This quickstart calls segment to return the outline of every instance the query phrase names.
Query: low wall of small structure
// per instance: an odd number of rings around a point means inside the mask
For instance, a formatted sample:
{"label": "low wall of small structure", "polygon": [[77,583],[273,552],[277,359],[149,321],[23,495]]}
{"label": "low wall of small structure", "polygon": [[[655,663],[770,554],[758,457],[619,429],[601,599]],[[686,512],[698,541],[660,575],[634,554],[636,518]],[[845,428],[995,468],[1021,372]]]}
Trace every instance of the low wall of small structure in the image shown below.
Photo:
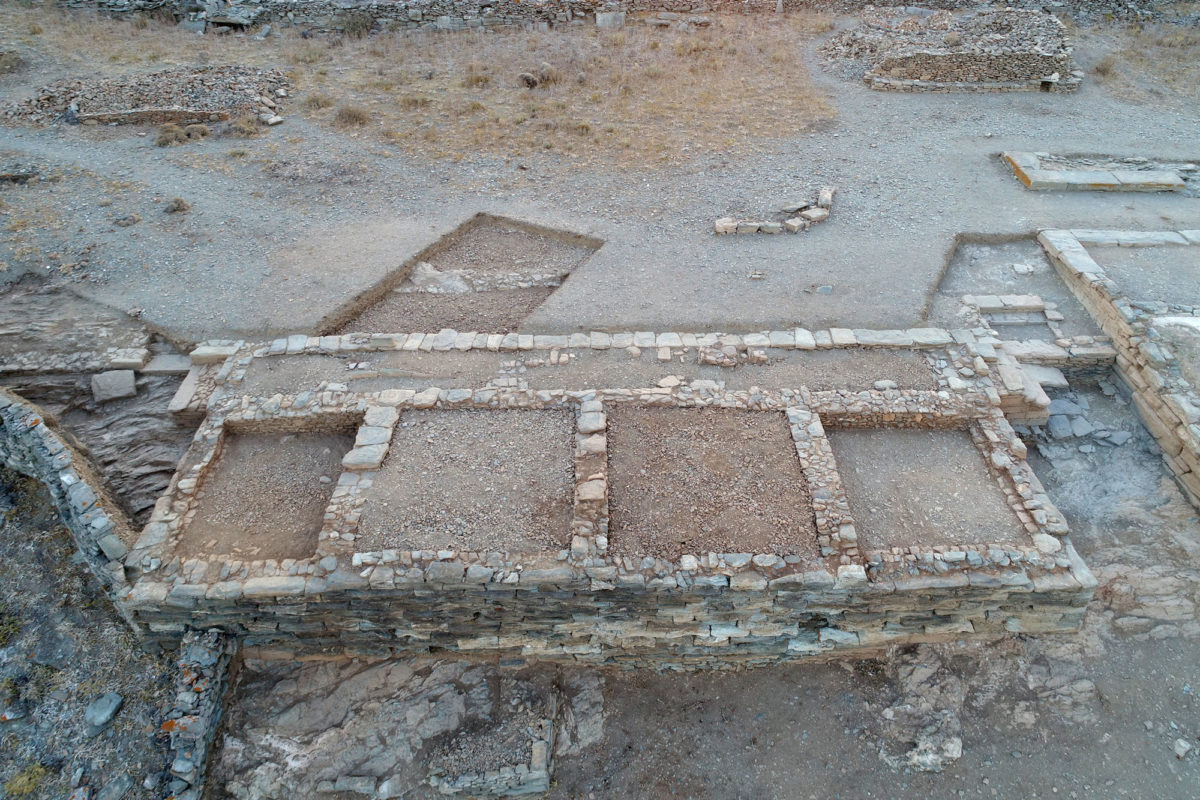
{"label": "low wall of small structure", "polygon": [[[930,350],[931,365],[946,364],[939,390],[810,391],[804,388],[727,391],[710,380],[663,388],[580,391],[511,389],[399,389],[358,394],[330,381],[290,396],[252,397],[239,393],[239,380],[254,359],[309,352],[420,349],[426,352],[504,347],[509,337],[470,333],[289,337],[264,346],[227,344],[200,347],[195,356],[209,368],[222,356],[222,382],[206,402],[207,415],[187,456],[126,564],[133,582],[123,602],[151,641],[170,645],[188,630],[218,628],[236,636],[255,653],[301,656],[445,651],[641,667],[714,668],[879,650],[895,643],[1016,632],[1062,631],[1077,628],[1096,583],[1065,537],[1068,529],[1024,459],[1024,447],[997,407],[999,397],[986,374],[963,379],[965,364],[987,369],[969,333],[938,331],[853,331],[837,329],[737,335],[654,333],[516,337],[508,345],[557,351],[575,348],[658,347],[669,360],[683,350],[725,346],[807,348],[872,346]],[[812,495],[819,557],[777,553],[694,553],[674,559],[620,556],[608,551],[606,410],[614,403],[784,413]],[[388,453],[388,441],[402,411],[409,409],[571,409],[577,418],[574,517],[559,549],[541,552],[359,551],[354,539],[365,496]],[[954,546],[864,549],[858,538],[824,426],[957,428],[968,431],[1029,538],[1023,545],[967,542]],[[322,430],[349,420],[360,425],[357,444],[345,456],[312,558],[250,561],[221,557],[180,559],[174,551],[226,431]]]}
{"label": "low wall of small structure", "polygon": [[[776,0],[716,0],[712,2],[697,0],[545,0],[530,2],[515,0],[246,0],[242,2],[165,0],[64,0],[68,7],[94,8],[111,13],[167,11],[203,24],[249,26],[283,21],[304,26],[335,31],[346,27],[356,17],[370,19],[376,28],[387,30],[455,30],[508,27],[550,26],[596,21],[597,14],[663,13],[680,15],[680,20],[699,13],[722,12],[774,13],[778,6]],[[821,7],[817,0],[785,0],[784,9]],[[206,9],[200,13],[188,11],[197,5]]]}

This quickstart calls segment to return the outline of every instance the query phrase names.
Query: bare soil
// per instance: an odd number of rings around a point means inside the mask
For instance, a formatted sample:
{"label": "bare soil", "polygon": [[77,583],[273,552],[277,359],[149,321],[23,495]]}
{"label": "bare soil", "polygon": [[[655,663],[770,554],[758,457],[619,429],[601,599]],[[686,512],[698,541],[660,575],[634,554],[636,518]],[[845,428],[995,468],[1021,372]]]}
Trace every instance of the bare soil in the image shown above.
{"label": "bare soil", "polygon": [[371,332],[435,332],[445,328],[463,331],[506,333],[518,330],[522,321],[552,294],[556,287],[533,287],[526,288],[445,294],[417,292],[390,292],[383,298],[343,325],[336,333]]}
{"label": "bare soil", "polygon": [[229,555],[246,560],[259,559],[307,558],[313,555],[326,508],[341,468],[341,459],[353,445],[354,438],[347,434],[321,433],[292,434],[228,434],[221,452],[201,484],[196,516],[184,529],[177,552],[183,557]]}
{"label": "bare soil", "polygon": [[1200,246],[1164,245],[1147,247],[1089,247],[1088,252],[1127,297],[1133,300],[1200,306]]}
{"label": "bare soil", "polygon": [[[75,559],[75,545],[40,484],[0,468],[0,547],[6,556],[0,561],[0,708],[4,747],[0,747],[0,796],[35,800],[68,797],[73,775],[79,769],[92,797],[122,797],[126,800],[156,800],[168,794],[164,779],[169,764],[163,742],[153,736],[173,695],[171,680],[173,667],[169,657],[148,654],[118,615],[89,570]],[[96,699],[107,692],[118,692],[124,700],[111,725],[97,735],[90,734],[84,711]]]}
{"label": "bare soil", "polygon": [[496,218],[484,217],[472,221],[448,237],[448,243],[427,259],[430,264],[440,271],[466,270],[475,273],[569,274],[594,252],[594,248],[581,242],[574,243],[553,235],[537,232]]}
{"label": "bare soil", "polygon": [[1006,502],[1005,496],[967,431],[877,428],[830,430],[828,435],[846,491],[860,543],[867,551],[916,545],[927,546],[996,543],[1028,544],[1028,536]]}
{"label": "bare soil", "polygon": [[[1095,336],[1103,333],[1058,276],[1037,239],[1030,237],[1011,241],[990,243],[960,242],[953,250],[944,273],[931,300],[926,319],[932,324],[950,328],[963,327],[961,298],[965,295],[1037,295],[1045,301],[1054,303],[1065,318],[1057,324],[1066,336],[1088,335]],[[1021,330],[1014,326],[998,328],[1005,339],[1053,339],[1049,327]],[[1014,264],[1029,267],[1033,271],[1023,274],[1013,269]]]}
{"label": "bare soil", "polygon": [[620,554],[676,559],[684,553],[774,553],[816,557],[816,536],[807,483],[783,414],[710,409],[690,410],[613,406],[608,411],[609,481],[611,519],[610,548]]}
{"label": "bare soil", "polygon": [[360,550],[403,549],[532,552],[561,548],[568,534],[573,498],[573,415],[560,411],[404,411],[394,433],[390,453],[367,494],[356,545]]}

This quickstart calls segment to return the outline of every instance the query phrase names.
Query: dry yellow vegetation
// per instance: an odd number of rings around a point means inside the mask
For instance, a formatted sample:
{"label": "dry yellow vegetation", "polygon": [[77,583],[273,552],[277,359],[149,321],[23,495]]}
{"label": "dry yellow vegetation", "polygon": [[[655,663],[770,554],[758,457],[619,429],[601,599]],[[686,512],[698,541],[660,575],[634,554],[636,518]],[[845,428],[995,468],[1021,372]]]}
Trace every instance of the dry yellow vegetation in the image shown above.
{"label": "dry yellow vegetation", "polygon": [[[1123,98],[1143,102],[1177,101],[1189,106],[1200,100],[1200,28],[1165,21],[1154,24],[1132,23],[1088,31],[1089,35],[1101,41],[1108,52],[1091,67],[1091,74],[1111,92]],[[1181,4],[1175,11],[1181,13],[1188,8],[1194,13],[1197,4]]]}
{"label": "dry yellow vegetation", "polygon": [[[829,16],[800,12],[770,17],[715,13],[708,28],[665,29],[632,22],[617,32],[582,25],[546,31],[515,30],[377,34],[367,37],[302,38],[294,28],[260,42],[236,36],[197,36],[160,21],[115,20],[79,12],[64,12],[49,4],[23,7],[6,4],[0,9],[0,30],[65,67],[108,74],[173,65],[225,63],[283,67],[299,87],[299,102],[289,104],[284,113],[303,114],[332,129],[381,140],[411,154],[456,159],[478,153],[516,157],[547,150],[583,160],[646,164],[679,161],[704,153],[742,154],[769,147],[782,138],[811,129],[834,115],[833,105],[813,85],[801,55],[807,39],[830,28]],[[349,107],[366,112],[366,123],[348,126],[342,111]],[[36,21],[41,32],[24,35]]]}

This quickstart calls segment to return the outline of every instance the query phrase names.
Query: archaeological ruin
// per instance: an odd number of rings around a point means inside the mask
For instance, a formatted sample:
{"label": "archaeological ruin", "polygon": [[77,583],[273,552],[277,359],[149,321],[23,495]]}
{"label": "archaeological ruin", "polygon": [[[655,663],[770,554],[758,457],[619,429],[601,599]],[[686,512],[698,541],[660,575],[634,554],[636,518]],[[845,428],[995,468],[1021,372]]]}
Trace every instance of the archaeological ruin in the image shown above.
{"label": "archaeological ruin", "polygon": [[0,796],[78,800],[394,800],[398,798],[909,797],[1194,797],[1200,782],[1200,393],[1200,233],[1195,8],[1176,3],[877,6],[865,2],[585,0],[34,0],[0,8],[0,612]]}

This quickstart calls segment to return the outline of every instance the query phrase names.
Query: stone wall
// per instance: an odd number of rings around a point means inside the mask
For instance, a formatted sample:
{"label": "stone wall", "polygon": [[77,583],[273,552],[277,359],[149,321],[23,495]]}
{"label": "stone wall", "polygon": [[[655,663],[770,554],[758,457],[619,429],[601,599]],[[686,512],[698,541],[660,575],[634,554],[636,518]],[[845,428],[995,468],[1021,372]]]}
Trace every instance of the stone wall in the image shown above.
{"label": "stone wall", "polygon": [[12,470],[35,479],[44,485],[75,542],[78,551],[109,594],[115,599],[127,590],[122,562],[136,536],[116,504],[110,499],[84,457],[73,449],[48,423],[46,416],[37,406],[0,387],[0,462]]}
{"label": "stone wall", "polygon": [[[1200,245],[1200,230],[1154,232],[1081,230],[1044,230],[1038,236],[1060,276],[1117,347],[1116,372],[1127,385],[1141,419],[1162,448],[1164,460],[1193,505],[1200,507],[1200,398],[1181,374],[1174,355],[1154,329],[1154,304],[1144,304],[1126,295],[1087,251],[1085,246],[1121,246]],[[1158,311],[1195,316],[1198,310],[1190,307],[1162,308]]]}
{"label": "stone wall", "polygon": [[[333,30],[343,28],[355,17],[370,19],[375,28],[385,30],[458,30],[477,28],[547,26],[596,21],[596,13],[664,12],[683,16],[711,11],[776,12],[777,0],[718,0],[714,2],[699,0],[543,0],[539,2],[521,2],[517,0],[344,0],[203,0],[195,3],[184,0],[65,0],[68,6],[96,8],[113,13],[166,10],[200,24],[247,26],[284,21],[309,27]],[[786,7],[802,5],[798,0],[787,0]],[[188,12],[196,6],[204,7],[204,12]]]}
{"label": "stone wall", "polygon": [[168,738],[171,755],[171,774],[170,797],[174,800],[201,800],[204,796],[208,764],[213,754],[212,746],[220,727],[226,692],[231,683],[233,662],[238,650],[238,640],[218,630],[188,631],[181,639],[176,677],[176,698],[174,704],[166,713],[160,729]]}
{"label": "stone wall", "polygon": [[[799,658],[880,650],[892,644],[969,636],[1076,630],[1096,583],[1068,545],[1066,552],[1074,567],[1051,571],[1046,561],[1025,561],[992,571],[949,570],[942,574],[867,578],[862,569],[772,574],[721,560],[716,567],[679,570],[646,580],[622,579],[615,567],[576,568],[569,565],[520,572],[519,584],[493,580],[498,570],[480,564],[467,568],[461,560],[432,560],[407,567],[402,559],[314,577],[300,575],[248,580],[237,597],[221,598],[223,586],[190,595],[163,583],[141,582],[129,598],[134,615],[162,642],[175,642],[190,627],[217,626],[241,638],[246,647],[287,656],[333,654],[384,656],[399,652],[455,652],[641,667],[727,667],[768,664]],[[386,588],[372,588],[372,577],[385,570],[403,577]]]}
{"label": "stone wall", "polygon": [[[876,650],[894,643],[963,636],[1074,629],[1096,583],[1070,545],[1066,525],[1024,460],[1024,447],[1000,412],[984,343],[964,332],[835,330],[739,334],[634,333],[527,336],[466,333],[294,336],[263,345],[230,343],[197,348],[198,367],[218,370],[221,379],[202,403],[208,413],[188,454],[126,564],[133,582],[124,606],[155,642],[170,645],[189,629],[221,628],[258,652],[308,655],[454,651],[635,666],[717,667]],[[775,553],[694,553],[675,558],[616,556],[608,548],[606,408],[619,403],[784,413],[812,494],[819,557]],[[540,552],[360,551],[355,536],[365,497],[387,455],[391,431],[408,409],[570,409],[576,418],[576,484],[572,520],[561,550]],[[301,354],[418,350],[429,353],[472,350],[544,350],[553,364],[576,349],[657,348],[661,362],[714,350],[864,348],[922,349],[942,388],[905,391],[883,382],[863,392],[792,389],[727,390],[709,379],[662,387],[573,391],[512,388],[389,390],[359,393],[328,379],[290,395],[250,396],[239,384],[254,360]],[[836,426],[957,428],[968,431],[1030,539],[1019,545],[964,542],[953,547],[862,548],[822,424]],[[311,558],[246,561],[221,556],[182,559],[174,552],[227,430],[322,430],[350,419],[360,424],[356,445],[346,454]]]}

